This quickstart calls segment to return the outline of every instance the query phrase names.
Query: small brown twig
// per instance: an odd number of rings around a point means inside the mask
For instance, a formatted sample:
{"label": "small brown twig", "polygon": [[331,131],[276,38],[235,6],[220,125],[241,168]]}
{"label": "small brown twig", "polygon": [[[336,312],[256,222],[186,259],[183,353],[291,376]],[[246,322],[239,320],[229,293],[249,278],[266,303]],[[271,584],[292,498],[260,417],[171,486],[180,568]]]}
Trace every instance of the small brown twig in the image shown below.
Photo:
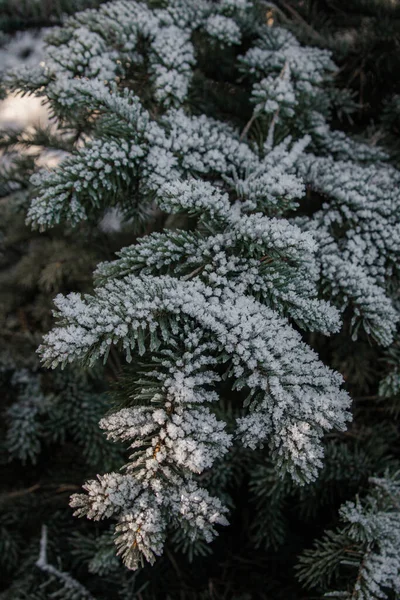
{"label": "small brown twig", "polygon": [[259,113],[253,113],[252,117],[249,120],[245,126],[240,136],[240,141],[244,141],[243,140],[247,134],[251,127],[254,122],[258,116]]}
{"label": "small brown twig", "polygon": [[198,274],[204,269],[205,265],[201,265],[195,269],[190,273],[181,278],[185,281],[190,279]]}
{"label": "small brown twig", "polygon": [[7,498],[7,499],[21,497],[25,495],[27,495],[34,492],[40,488],[41,487],[39,483],[33,485],[28,488],[13,491],[6,494]]}

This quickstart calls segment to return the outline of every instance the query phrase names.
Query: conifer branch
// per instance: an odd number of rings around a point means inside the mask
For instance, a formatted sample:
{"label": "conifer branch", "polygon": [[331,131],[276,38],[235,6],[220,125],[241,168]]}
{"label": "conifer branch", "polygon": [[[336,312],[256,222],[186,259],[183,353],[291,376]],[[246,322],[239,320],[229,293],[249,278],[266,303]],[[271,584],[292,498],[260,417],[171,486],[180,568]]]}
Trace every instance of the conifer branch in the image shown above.
{"label": "conifer branch", "polygon": [[60,570],[49,563],[47,557],[47,545],[48,541],[47,537],[48,531],[46,525],[42,525],[41,533],[39,557],[35,565],[42,571],[61,582],[67,589],[72,590],[79,593],[83,598],[87,598],[89,600],[94,600],[94,598],[87,589],[69,574]]}

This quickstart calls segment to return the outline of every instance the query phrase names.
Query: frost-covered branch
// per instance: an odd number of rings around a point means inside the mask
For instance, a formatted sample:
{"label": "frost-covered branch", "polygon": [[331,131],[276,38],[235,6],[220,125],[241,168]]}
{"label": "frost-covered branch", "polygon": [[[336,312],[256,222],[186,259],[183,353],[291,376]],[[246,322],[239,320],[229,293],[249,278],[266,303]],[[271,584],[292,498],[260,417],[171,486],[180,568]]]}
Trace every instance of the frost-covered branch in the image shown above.
{"label": "frost-covered branch", "polygon": [[[142,236],[119,252],[116,260],[98,265],[94,293],[83,296],[75,293],[55,298],[57,325],[45,337],[39,353],[49,367],[75,362],[91,366],[117,349],[131,366],[129,399],[125,406],[100,421],[108,440],[126,443],[132,452],[122,472],[102,475],[86,484],[86,494],[74,495],[71,502],[79,516],[115,519],[117,548],[129,568],[138,568],[144,557],[151,562],[162,553],[168,530],[181,528],[191,538],[213,539],[217,524],[226,524],[226,507],[199,484],[197,476],[213,469],[235,446],[256,449],[265,445],[278,473],[288,472],[297,484],[315,480],[323,459],[323,435],[330,430],[343,431],[350,418],[348,394],[342,389],[342,377],[325,366],[303,339],[302,332],[338,333],[344,320],[354,337],[362,330],[383,346],[391,342],[398,317],[393,281],[397,275],[399,249],[398,194],[391,182],[398,183],[398,172],[384,163],[386,154],[329,129],[338,95],[333,89],[335,68],[329,51],[302,46],[289,31],[257,23],[257,5],[246,0],[142,2],[121,0],[103,3],[97,11],[81,11],[48,36],[48,55],[43,66],[29,78],[22,72],[19,87],[45,97],[61,124],[79,132],[68,156],[54,170],[43,170],[32,177],[33,194],[28,214],[30,225],[44,229],[65,223],[76,226],[83,220],[95,228],[110,206],[135,225]],[[210,116],[225,113],[211,103],[204,112],[196,94],[203,78],[218,87],[201,68],[203,43],[217,55],[229,46],[229,79],[255,112],[236,115],[233,125]],[[222,407],[228,394],[232,414],[229,418]]]}
{"label": "frost-covered branch", "polygon": [[94,600],[94,598],[87,589],[68,573],[60,570],[48,562],[47,555],[47,525],[42,525],[39,557],[35,565],[44,572],[62,583],[64,588],[79,594],[83,598],[90,600]]}
{"label": "frost-covered branch", "polygon": [[304,552],[299,563],[299,578],[311,587],[326,581],[330,583],[331,579],[337,580],[343,566],[353,575],[351,583],[347,588],[326,593],[326,597],[339,597],[347,599],[370,600],[377,598],[385,600],[392,597],[390,593],[400,594],[400,561],[399,557],[400,537],[400,488],[397,474],[381,478],[369,478],[369,492],[364,499],[346,502],[340,509],[340,518],[342,525],[335,531],[328,531],[323,538],[316,543],[314,549]]}

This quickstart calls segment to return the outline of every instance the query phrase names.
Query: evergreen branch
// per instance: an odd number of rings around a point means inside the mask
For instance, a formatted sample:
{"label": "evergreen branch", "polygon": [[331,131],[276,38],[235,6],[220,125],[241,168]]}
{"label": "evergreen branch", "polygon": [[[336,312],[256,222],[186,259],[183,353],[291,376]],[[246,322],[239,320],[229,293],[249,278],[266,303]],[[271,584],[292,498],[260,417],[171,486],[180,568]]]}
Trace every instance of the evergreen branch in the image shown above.
{"label": "evergreen branch", "polygon": [[94,600],[94,598],[89,591],[69,574],[58,569],[49,563],[47,557],[47,525],[42,525],[39,557],[35,564],[40,570],[62,582],[65,588],[79,593],[83,598],[87,598],[89,600]]}

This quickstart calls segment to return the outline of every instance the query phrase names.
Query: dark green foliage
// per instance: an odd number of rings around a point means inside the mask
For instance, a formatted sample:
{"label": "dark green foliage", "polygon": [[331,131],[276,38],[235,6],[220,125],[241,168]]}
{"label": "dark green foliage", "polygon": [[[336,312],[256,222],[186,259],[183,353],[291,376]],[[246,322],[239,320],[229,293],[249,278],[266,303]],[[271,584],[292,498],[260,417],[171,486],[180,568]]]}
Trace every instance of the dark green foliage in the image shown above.
{"label": "dark green foliage", "polygon": [[[101,371],[89,375],[81,371],[45,372],[40,368],[35,351],[43,333],[51,323],[51,299],[57,293],[71,289],[91,289],[91,271],[98,260],[108,257],[113,241],[99,231],[75,236],[57,231],[45,236],[35,234],[23,223],[27,196],[23,188],[18,192],[1,200],[0,309],[0,349],[1,436],[0,549],[2,598],[47,598],[61,586],[55,581],[46,584],[46,577],[34,566],[39,554],[39,542],[42,523],[47,523],[49,530],[49,552],[56,565],[61,556],[64,570],[73,564],[72,544],[69,540],[72,529],[84,537],[91,530],[83,523],[76,530],[68,504],[69,495],[78,489],[85,478],[94,475],[97,469],[106,464],[108,468],[117,468],[123,463],[120,449],[106,440],[97,423],[110,407],[110,400],[106,391],[107,381]],[[63,591],[60,598],[69,598]]]}
{"label": "dark green foliage", "polygon": [[85,8],[94,8],[100,4],[102,0],[0,0],[0,30],[9,33],[18,30],[41,27],[52,25],[59,24],[64,14],[70,14]]}
{"label": "dark green foliage", "polygon": [[277,11],[272,10],[272,16],[283,20],[296,31],[296,35],[300,34],[306,43],[327,47],[333,51],[335,59],[341,66],[339,81],[345,87],[354,90],[356,101],[359,105],[359,109],[354,116],[355,120],[361,124],[368,124],[369,119],[378,119],[385,102],[400,91],[398,74],[400,67],[399,58],[400,36],[400,7],[398,2],[390,0],[350,0],[344,3],[339,0],[276,0]]}
{"label": "dark green foliage", "polygon": [[[399,489],[398,473],[391,476],[386,472],[385,479],[370,478],[369,493],[361,501],[358,496],[354,502],[347,502],[340,510],[341,524],[333,531],[327,531],[322,538],[314,543],[313,549],[303,551],[297,567],[298,579],[310,588],[316,588],[324,591],[332,590],[332,585],[341,591],[325,594],[329,597],[339,596],[346,598],[398,598],[398,576],[394,574],[395,582],[393,591],[389,564],[391,560],[398,558],[398,544],[400,532],[400,522],[398,510]],[[382,568],[377,571],[375,579],[370,578],[369,570],[373,564],[382,562]],[[352,581],[348,575],[353,572]]]}

